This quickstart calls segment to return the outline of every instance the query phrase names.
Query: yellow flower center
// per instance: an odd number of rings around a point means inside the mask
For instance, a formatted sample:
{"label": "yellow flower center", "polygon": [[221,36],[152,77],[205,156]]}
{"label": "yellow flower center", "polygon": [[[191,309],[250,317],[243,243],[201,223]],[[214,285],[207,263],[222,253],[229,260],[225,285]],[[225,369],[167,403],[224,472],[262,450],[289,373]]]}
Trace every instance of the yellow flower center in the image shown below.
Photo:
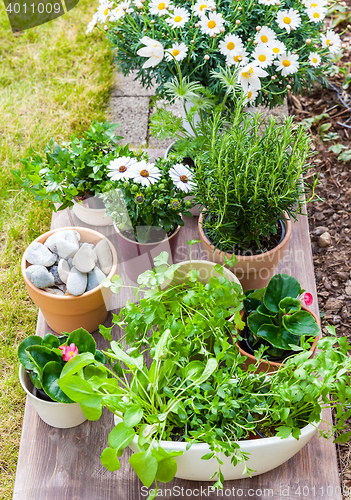
{"label": "yellow flower center", "polygon": [[163,10],[165,7],[165,3],[160,3],[158,6],[158,10]]}
{"label": "yellow flower center", "polygon": [[181,16],[176,16],[174,19],[174,21],[178,23],[179,22],[183,19],[182,18]]}
{"label": "yellow flower center", "polygon": [[316,57],[313,57],[312,60],[314,64],[315,62],[315,65],[318,61]]}
{"label": "yellow flower center", "polygon": [[291,64],[292,63],[288,60],[283,60],[282,63],[284,67],[289,67]]}
{"label": "yellow flower center", "polygon": [[263,54],[262,54],[258,56],[258,60],[261,62],[267,61],[266,60],[266,56]]}
{"label": "yellow flower center", "polygon": [[126,166],[123,165],[119,167],[119,172],[123,173],[127,170]]}
{"label": "yellow flower center", "polygon": [[178,49],[174,49],[172,52],[172,53],[175,57],[179,55],[180,51]]}
{"label": "yellow flower center", "polygon": [[201,11],[207,8],[207,5],[206,4],[202,4],[199,8],[200,12]]}
{"label": "yellow flower center", "polygon": [[229,42],[227,45],[228,50],[233,50],[235,48],[235,44],[233,42]]}
{"label": "yellow flower center", "polygon": [[104,12],[104,15],[107,16],[108,14],[109,9],[107,7]]}
{"label": "yellow flower center", "polygon": [[208,23],[208,27],[211,29],[215,28],[216,24],[217,23],[213,20],[210,20]]}
{"label": "yellow flower center", "polygon": [[242,72],[242,76],[247,79],[251,78],[254,74],[254,70],[251,66],[250,69],[246,72]]}
{"label": "yellow flower center", "polygon": [[69,353],[72,358],[74,356],[74,352],[73,351],[69,351],[71,352]]}
{"label": "yellow flower center", "polygon": [[238,62],[242,60],[242,57],[239,55],[235,56],[233,57],[235,58],[233,58],[235,62]]}
{"label": "yellow flower center", "polygon": [[183,183],[187,183],[188,181],[188,177],[186,175],[182,175],[181,174],[180,179]]}
{"label": "yellow flower center", "polygon": [[262,35],[261,37],[261,41],[264,43],[267,43],[268,41],[268,37],[266,35]]}
{"label": "yellow flower center", "polygon": [[319,18],[320,16],[321,15],[317,12],[316,11],[313,15],[314,18]]}
{"label": "yellow flower center", "polygon": [[249,99],[252,97],[252,91],[249,91],[247,95]]}
{"label": "yellow flower center", "polygon": [[140,175],[143,177],[148,177],[149,175],[149,174],[148,170],[144,169],[142,171],[141,169]]}
{"label": "yellow flower center", "polygon": [[328,46],[329,45],[331,40],[329,39],[326,40],[326,45]]}
{"label": "yellow flower center", "polygon": [[273,47],[273,52],[277,54],[278,53],[280,52],[279,48],[275,47],[274,49]]}
{"label": "yellow flower center", "polygon": [[286,24],[290,24],[291,22],[291,18],[290,18],[287,16],[283,18],[283,22]]}

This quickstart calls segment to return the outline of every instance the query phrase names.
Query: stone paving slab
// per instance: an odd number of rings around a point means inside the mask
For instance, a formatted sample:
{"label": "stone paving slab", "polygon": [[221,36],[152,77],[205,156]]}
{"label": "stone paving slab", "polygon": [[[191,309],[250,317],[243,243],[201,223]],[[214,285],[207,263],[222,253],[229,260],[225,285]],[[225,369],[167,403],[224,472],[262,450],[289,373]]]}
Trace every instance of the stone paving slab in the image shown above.
{"label": "stone paving slab", "polygon": [[111,97],[128,97],[132,96],[145,97],[153,97],[156,93],[156,88],[157,87],[153,86],[147,89],[143,87],[140,80],[135,80],[137,73],[136,71],[131,72],[129,75],[125,76],[120,72],[116,71],[115,73],[113,85],[111,91]]}
{"label": "stone paving slab", "polygon": [[111,97],[109,109],[109,118],[111,122],[120,124],[120,126],[117,130],[118,134],[125,138],[121,142],[123,145],[128,143],[133,147],[145,147],[147,143],[148,127],[148,121],[149,97],[134,97]]}

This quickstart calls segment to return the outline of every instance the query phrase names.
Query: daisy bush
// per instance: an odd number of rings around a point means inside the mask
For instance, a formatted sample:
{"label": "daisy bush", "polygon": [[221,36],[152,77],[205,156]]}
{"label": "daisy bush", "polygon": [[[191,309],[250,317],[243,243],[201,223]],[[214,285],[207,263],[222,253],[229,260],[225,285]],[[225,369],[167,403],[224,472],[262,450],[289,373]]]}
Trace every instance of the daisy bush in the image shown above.
{"label": "daisy bush", "polygon": [[285,93],[290,89],[297,93],[310,86],[318,78],[322,79],[331,56],[341,50],[341,40],[339,35],[323,26],[327,8],[326,0],[218,0],[135,0],[118,3],[107,0],[100,0],[100,4],[86,32],[90,32],[99,22],[107,32],[115,51],[116,62],[125,75],[136,68],[144,86],[150,86],[154,78],[158,85],[158,94],[165,96],[165,83],[171,80],[177,71],[175,60],[179,63],[183,75],[209,88],[213,94],[221,94],[220,82],[211,78],[211,71],[226,66],[239,66],[241,70],[239,80],[245,93],[250,95],[250,100],[272,106],[282,101]]}
{"label": "daisy bush", "polygon": [[114,184],[114,188],[101,195],[107,210],[113,221],[122,233],[133,231],[137,241],[140,241],[140,227],[150,227],[161,228],[168,233],[172,231],[178,226],[185,225],[180,215],[192,216],[188,210],[193,203],[185,198],[191,193],[194,186],[193,181],[193,173],[184,165],[175,161],[159,158],[152,164],[146,159],[139,160],[132,157],[125,157],[114,160],[108,165],[109,175]]}

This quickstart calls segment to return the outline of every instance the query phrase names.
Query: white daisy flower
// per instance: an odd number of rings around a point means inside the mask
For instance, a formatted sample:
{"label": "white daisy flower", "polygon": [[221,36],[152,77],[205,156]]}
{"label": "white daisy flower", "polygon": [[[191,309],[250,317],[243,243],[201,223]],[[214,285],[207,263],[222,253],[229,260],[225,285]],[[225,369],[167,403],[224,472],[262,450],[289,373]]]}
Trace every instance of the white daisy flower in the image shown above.
{"label": "white daisy flower", "polygon": [[182,164],[177,164],[169,170],[169,174],[174,184],[178,189],[187,193],[191,191],[193,186],[191,180],[192,182],[193,175],[191,171],[186,167]]}
{"label": "white daisy flower", "polygon": [[331,51],[329,52],[334,53],[338,52],[341,48],[341,40],[339,35],[332,30],[327,30],[327,32],[326,33],[321,35],[321,39],[322,47],[327,48]]}
{"label": "white daisy flower", "polygon": [[190,18],[188,11],[184,8],[175,7],[173,12],[171,16],[170,17],[166,19],[166,21],[171,27],[175,28],[180,27],[182,28]]}
{"label": "white daisy flower", "polygon": [[201,30],[203,34],[214,35],[216,35],[220,33],[221,28],[223,28],[223,24],[222,13],[218,14],[214,12],[211,12],[207,18],[205,15],[200,19],[200,24]]}
{"label": "white daisy flower", "polygon": [[291,8],[287,11],[287,10],[282,11],[278,11],[277,15],[276,20],[278,24],[281,29],[286,29],[287,33],[290,33],[290,31],[295,29],[300,26],[301,22],[301,18],[298,11]]}
{"label": "white daisy flower", "polygon": [[207,10],[211,10],[211,7],[215,7],[216,5],[214,1],[215,0],[197,0],[197,2],[193,5],[192,9],[195,14],[199,16],[202,16]]}
{"label": "white daisy flower", "polygon": [[232,65],[238,65],[242,67],[247,65],[249,61],[248,53],[243,47],[243,49],[236,51],[234,51],[228,54],[226,59],[226,63]]}
{"label": "white daisy flower", "polygon": [[143,64],[142,68],[147,68],[156,66],[162,60],[164,56],[164,52],[163,47],[161,43],[146,36],[139,41],[146,46],[136,51],[139,56],[150,58]]}
{"label": "white daisy flower", "polygon": [[260,4],[267,5],[274,5],[274,4],[276,0],[258,0],[259,5]]}
{"label": "white daisy flower", "polygon": [[110,2],[106,2],[106,1],[102,3],[98,7],[96,15],[97,16],[97,20],[101,22],[105,22],[107,18],[107,17],[110,13],[110,9],[109,8]]}
{"label": "white daisy flower", "polygon": [[133,12],[133,8],[130,0],[122,2],[117,6],[120,8],[127,14],[129,14]]}
{"label": "white daisy flower", "polygon": [[277,40],[275,40],[269,47],[270,49],[273,53],[276,58],[279,54],[286,52],[286,48],[283,42],[281,42]]}
{"label": "white daisy flower", "polygon": [[276,39],[276,33],[270,28],[265,26],[261,28],[261,30],[254,36],[254,41],[260,44],[265,44],[265,45],[273,43]]}
{"label": "white daisy flower", "polygon": [[134,163],[131,172],[130,178],[134,180],[134,182],[141,184],[143,186],[148,186],[157,183],[163,173],[153,164],[148,163],[144,160],[141,161]]}
{"label": "white daisy flower", "polygon": [[150,14],[155,15],[161,16],[168,13],[168,10],[173,8],[174,7],[170,4],[170,0],[152,0],[149,5],[150,10]]}
{"label": "white daisy flower", "polygon": [[318,67],[320,65],[321,59],[320,55],[318,53],[312,52],[309,55],[309,60],[310,64],[314,67]]}
{"label": "white daisy flower", "polygon": [[323,0],[308,0],[305,5],[307,9],[314,8],[322,8],[326,7],[327,2]]}
{"label": "white daisy flower", "polygon": [[138,9],[142,9],[143,7],[143,2],[142,2],[139,0],[134,0],[134,2],[133,2],[136,8]]}
{"label": "white daisy flower", "polygon": [[269,66],[273,63],[274,57],[272,50],[268,47],[262,44],[259,44],[252,53],[251,56],[252,56],[254,60],[253,62],[262,68],[265,68]]}
{"label": "white daisy flower", "polygon": [[113,21],[117,21],[120,19],[125,15],[125,11],[119,6],[117,6],[117,7],[110,11],[110,18],[109,20],[113,22]]}
{"label": "white daisy flower", "polygon": [[296,54],[292,54],[289,52],[278,55],[278,61],[275,61],[275,65],[277,66],[277,71],[281,71],[282,76],[286,76],[297,72],[299,68],[299,64],[298,60],[299,56]]}
{"label": "white daisy flower", "polygon": [[223,40],[219,42],[219,47],[220,53],[226,56],[230,54],[234,51],[242,51],[244,48],[243,42],[239,36],[232,34],[227,34]]}
{"label": "white daisy flower", "polygon": [[311,21],[317,23],[321,21],[325,18],[326,14],[326,9],[319,7],[314,7],[313,8],[309,8],[306,12],[308,16]]}
{"label": "white daisy flower", "polygon": [[268,74],[265,70],[261,68],[255,63],[251,62],[240,70],[239,74],[238,81],[241,84],[244,91],[246,94],[249,90],[249,85],[251,90],[257,90],[261,89],[261,83],[260,78],[263,77],[268,76]]}
{"label": "white daisy flower", "polygon": [[112,181],[125,180],[130,179],[132,174],[132,169],[133,165],[137,163],[137,159],[124,156],[122,156],[111,161],[107,167],[109,171],[107,175],[110,177]]}
{"label": "white daisy flower", "polygon": [[177,61],[181,61],[186,57],[188,50],[188,48],[183,42],[179,43],[178,42],[173,44],[171,48],[166,50],[166,54],[165,57],[167,61],[173,61],[172,54],[174,57]]}
{"label": "white daisy flower", "polygon": [[258,95],[258,91],[257,90],[250,87],[249,86],[248,91],[245,96],[244,103],[245,104],[250,103],[255,101]]}
{"label": "white daisy flower", "polygon": [[86,31],[86,35],[87,34],[91,33],[94,28],[95,27],[96,27],[98,20],[98,16],[96,12],[93,16],[92,20],[88,23]]}

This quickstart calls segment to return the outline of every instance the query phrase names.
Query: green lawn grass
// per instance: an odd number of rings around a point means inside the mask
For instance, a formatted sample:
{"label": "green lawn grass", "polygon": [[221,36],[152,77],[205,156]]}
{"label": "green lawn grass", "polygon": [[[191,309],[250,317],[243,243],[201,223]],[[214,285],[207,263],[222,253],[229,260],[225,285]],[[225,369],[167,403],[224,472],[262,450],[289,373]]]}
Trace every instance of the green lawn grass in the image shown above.
{"label": "green lawn grass", "polygon": [[0,12],[0,305],[0,352],[1,368],[0,391],[0,499],[10,500],[12,496],[22,423],[25,397],[18,380],[17,346],[24,337],[35,332],[37,308],[28,297],[20,271],[20,260],[26,246],[41,233],[49,229],[51,215],[48,209],[36,202],[19,188],[12,176],[11,169],[20,168],[19,159],[25,156],[30,146],[40,151],[54,135],[58,140],[67,139],[75,132],[79,133],[88,127],[94,118],[101,120],[105,119],[105,106],[107,102],[113,68],[108,44],[103,33],[96,30],[89,37],[85,33],[86,25],[90,20],[96,6],[87,0],[81,0],[77,7],[62,17],[46,24],[15,35],[11,32],[4,6]]}

